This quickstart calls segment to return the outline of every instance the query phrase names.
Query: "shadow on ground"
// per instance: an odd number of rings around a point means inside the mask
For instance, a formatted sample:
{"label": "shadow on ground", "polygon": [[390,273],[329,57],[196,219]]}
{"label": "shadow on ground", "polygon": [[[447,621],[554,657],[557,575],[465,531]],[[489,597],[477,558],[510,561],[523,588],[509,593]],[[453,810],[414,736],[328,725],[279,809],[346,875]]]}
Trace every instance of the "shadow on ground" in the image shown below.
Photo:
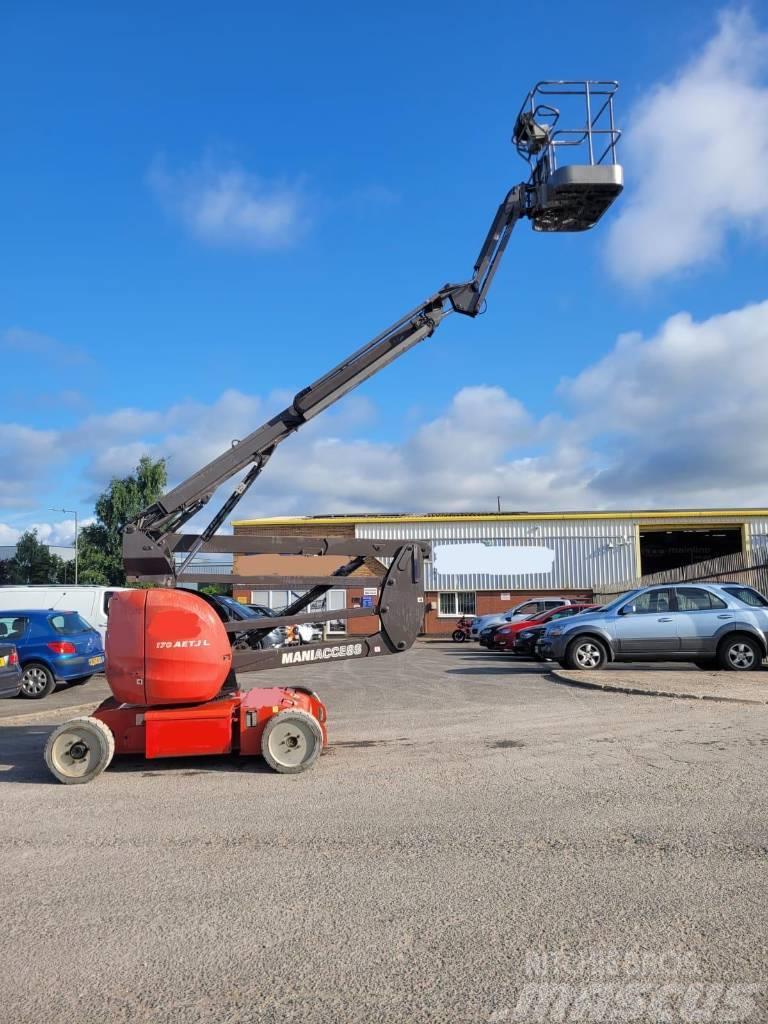
{"label": "shadow on ground", "polygon": [[[45,764],[43,754],[46,740],[53,726],[42,724],[22,726],[0,726],[0,783],[44,784],[59,785],[49,772]],[[159,778],[168,773],[185,776],[196,776],[215,773],[268,773],[272,771],[260,757],[239,757],[235,755],[188,757],[147,760],[138,756],[129,755],[115,758],[104,774],[134,773],[149,778]]]}

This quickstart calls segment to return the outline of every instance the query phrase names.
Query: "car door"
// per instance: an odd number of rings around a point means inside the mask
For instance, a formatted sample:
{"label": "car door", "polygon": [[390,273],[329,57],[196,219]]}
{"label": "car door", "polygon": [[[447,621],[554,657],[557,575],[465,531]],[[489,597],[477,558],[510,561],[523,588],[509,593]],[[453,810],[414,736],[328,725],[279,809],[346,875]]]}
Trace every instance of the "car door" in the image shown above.
{"label": "car door", "polygon": [[640,657],[677,656],[680,649],[680,641],[676,619],[673,588],[661,588],[642,592],[631,599],[618,610],[613,626],[615,633],[615,651],[623,658],[634,656]]}
{"label": "car door", "polygon": [[689,654],[693,657],[710,656],[716,654],[716,633],[727,621],[735,619],[735,614],[721,598],[711,592],[695,586],[680,586],[675,588],[677,611],[675,617],[680,643],[681,654]]}

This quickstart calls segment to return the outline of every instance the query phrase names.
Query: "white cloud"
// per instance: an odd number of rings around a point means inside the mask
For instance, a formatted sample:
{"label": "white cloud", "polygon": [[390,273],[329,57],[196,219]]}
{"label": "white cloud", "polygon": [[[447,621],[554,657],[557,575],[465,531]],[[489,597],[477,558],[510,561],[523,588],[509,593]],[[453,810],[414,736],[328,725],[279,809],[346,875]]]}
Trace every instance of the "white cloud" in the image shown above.
{"label": "white cloud", "polygon": [[629,188],[607,238],[606,255],[613,272],[621,279],[637,285],[711,261],[719,255],[729,231],[764,232],[768,225],[768,35],[760,30],[747,10],[723,12],[718,31],[701,52],[672,80],[658,87],[630,113],[621,149]]}
{"label": "white cloud", "polygon": [[[32,523],[29,528],[37,530],[38,539],[43,543],[54,546],[63,546],[70,547],[74,545],[75,529],[75,519],[65,519],[57,522],[42,522]],[[96,521],[93,516],[78,520],[78,531]]]}
{"label": "white cloud", "polygon": [[[32,522],[21,529],[0,522],[0,545],[14,545],[25,530],[36,530],[39,542],[49,545],[70,547],[74,545],[75,519],[65,519],[60,521],[46,522]],[[95,521],[92,516],[78,521],[78,530]]]}
{"label": "white cloud", "polygon": [[[559,387],[557,409],[537,418],[502,387],[462,387],[442,412],[429,422],[416,422],[401,444],[365,438],[378,413],[366,395],[351,397],[310,423],[281,446],[236,514],[259,515],[362,511],[469,511],[495,508],[498,494],[505,509],[541,509],[682,506],[768,505],[768,359],[768,301],[698,321],[682,312],[668,319],[652,336],[622,335],[608,354]],[[18,497],[25,495],[29,519],[54,502],[45,495],[53,466],[85,494],[132,470],[143,453],[168,457],[172,485],[187,477],[282,408],[287,396],[276,394],[261,398],[230,389],[209,405],[186,401],[162,410],[123,409],[103,417],[90,417],[68,433],[37,431],[18,426],[0,427],[0,447],[15,453],[0,466],[0,479]],[[56,537],[66,538],[70,524],[56,525]],[[19,527],[18,513],[2,533]]]}
{"label": "white cloud", "polygon": [[22,532],[4,523],[0,523],[0,545],[11,545],[16,543],[21,533]]}
{"label": "white cloud", "polygon": [[42,357],[59,365],[79,366],[90,361],[90,357],[85,350],[77,346],[68,344],[56,338],[37,332],[19,328],[9,328],[3,332],[0,338],[0,351],[16,351],[32,357]]}
{"label": "white cloud", "polygon": [[151,189],[168,211],[180,221],[194,237],[205,243],[217,246],[241,246],[262,249],[282,248],[291,245],[305,231],[309,217],[308,205],[301,184],[263,179],[238,166],[220,167],[209,161],[188,170],[170,171],[162,159],[157,159],[151,167],[148,178]]}

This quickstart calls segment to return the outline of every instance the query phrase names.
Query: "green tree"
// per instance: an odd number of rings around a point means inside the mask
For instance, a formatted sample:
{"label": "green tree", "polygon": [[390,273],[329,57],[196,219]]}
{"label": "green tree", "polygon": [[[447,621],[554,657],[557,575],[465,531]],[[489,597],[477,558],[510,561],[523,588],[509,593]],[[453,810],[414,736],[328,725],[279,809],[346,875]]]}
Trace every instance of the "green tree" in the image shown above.
{"label": "green tree", "polygon": [[17,543],[15,557],[6,561],[7,582],[13,584],[53,584],[63,581],[65,564],[62,559],[50,552],[47,546],[38,540],[37,531],[33,529],[22,534]]}
{"label": "green tree", "polygon": [[80,561],[79,574],[80,582],[101,585],[125,586],[125,576],[122,560],[122,536],[125,525],[137,516],[147,507],[157,501],[167,486],[167,473],[165,459],[154,460],[148,456],[143,456],[140,460],[135,473],[123,478],[113,478],[108,487],[97,500],[95,506],[96,522],[83,528],[80,533],[79,555]]}

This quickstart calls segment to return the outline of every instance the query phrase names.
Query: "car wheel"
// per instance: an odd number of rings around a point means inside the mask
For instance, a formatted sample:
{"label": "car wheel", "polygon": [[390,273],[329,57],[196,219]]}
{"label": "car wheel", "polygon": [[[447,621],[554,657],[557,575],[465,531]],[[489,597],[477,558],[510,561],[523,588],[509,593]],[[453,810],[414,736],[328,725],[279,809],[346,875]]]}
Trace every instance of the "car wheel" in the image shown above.
{"label": "car wheel", "polygon": [[753,638],[745,634],[735,634],[723,640],[718,648],[717,657],[718,666],[724,670],[737,671],[753,671],[760,668],[763,657],[762,649]]}
{"label": "car wheel", "polygon": [[55,678],[49,669],[41,663],[27,663],[23,670],[22,678],[21,695],[29,699],[41,699],[50,694],[55,686]]}
{"label": "car wheel", "polygon": [[593,637],[585,636],[573,640],[567,648],[565,660],[567,668],[579,670],[597,670],[603,667],[608,658],[607,652],[603,643]]}

